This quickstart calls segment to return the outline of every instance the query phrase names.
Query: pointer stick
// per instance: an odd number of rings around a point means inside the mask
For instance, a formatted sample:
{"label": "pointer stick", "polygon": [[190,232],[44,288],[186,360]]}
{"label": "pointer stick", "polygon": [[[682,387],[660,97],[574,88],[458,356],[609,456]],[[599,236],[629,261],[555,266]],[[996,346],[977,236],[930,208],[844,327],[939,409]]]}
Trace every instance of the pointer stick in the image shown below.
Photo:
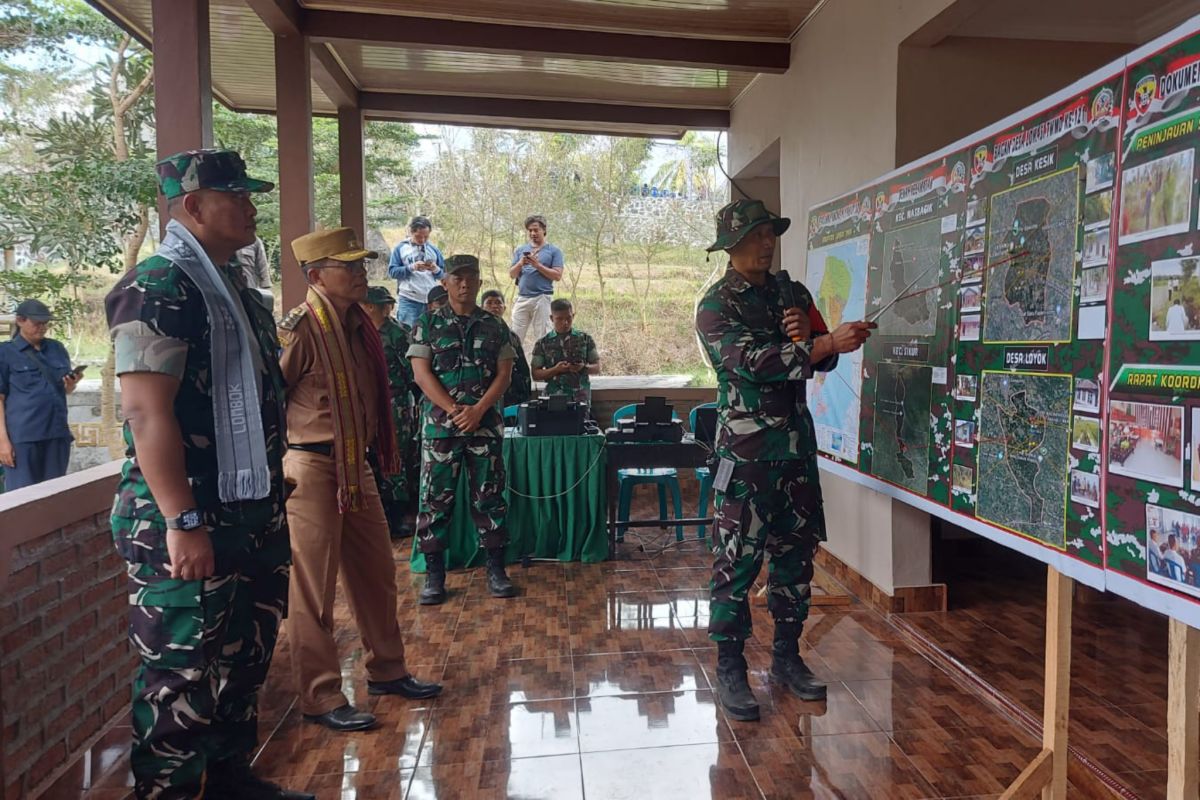
{"label": "pointer stick", "polygon": [[[930,270],[928,269],[917,277],[909,286],[872,315],[867,321],[873,322],[898,301],[918,296],[932,290],[942,288],[957,283],[960,279],[955,279],[910,293],[911,288]],[[971,273],[973,275],[978,275],[1029,254],[1029,250],[1020,252],[1014,252],[1005,258],[992,262],[977,272]]]}
{"label": "pointer stick", "polygon": [[871,316],[867,318],[867,322],[874,322],[897,302],[906,296],[909,291],[923,278],[933,269],[940,266],[940,260],[933,263],[923,271],[907,286],[891,300]]}

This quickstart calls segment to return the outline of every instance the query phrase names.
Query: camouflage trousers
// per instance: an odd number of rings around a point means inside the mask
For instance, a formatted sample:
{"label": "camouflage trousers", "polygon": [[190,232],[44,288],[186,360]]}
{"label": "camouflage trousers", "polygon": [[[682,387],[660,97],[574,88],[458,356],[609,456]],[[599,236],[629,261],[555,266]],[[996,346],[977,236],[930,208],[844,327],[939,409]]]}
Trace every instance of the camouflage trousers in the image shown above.
{"label": "camouflage trousers", "polygon": [[752,625],[748,596],[761,569],[765,553],[770,555],[768,578],[768,607],[775,623],[803,623],[808,616],[815,550],[825,536],[824,518],[816,464],[803,460],[744,462],[735,466],[726,489],[715,494],[714,563],[711,583],[709,638],[715,641],[742,641],[751,637]]}
{"label": "camouflage trousers", "polygon": [[374,477],[391,536],[396,538],[404,519],[405,513],[410,507],[411,496],[408,490],[409,481],[406,464],[402,463],[400,473],[389,476],[384,475],[379,464],[377,454],[372,450],[367,451],[367,461]]}
{"label": "camouflage trousers", "polygon": [[[139,660],[133,686],[132,716],[133,742],[131,762],[138,799],[171,800],[202,797],[207,775],[229,760],[249,758],[257,744],[257,696],[266,678],[287,602],[290,549],[287,527],[282,518],[268,531],[213,531],[219,574],[203,580],[172,579],[162,563],[127,563],[130,610],[129,636]],[[127,528],[162,524],[156,521],[113,518],[118,534],[136,534]],[[233,553],[223,553],[218,538],[253,542]]]}
{"label": "camouflage trousers", "polygon": [[487,436],[457,436],[445,438],[426,438],[422,445],[420,510],[417,521],[417,536],[421,553],[428,555],[441,553],[445,548],[460,475],[464,465],[468,472],[471,514],[484,549],[504,547],[509,539],[505,525],[507,505],[504,495],[506,476],[503,454],[503,438]]}

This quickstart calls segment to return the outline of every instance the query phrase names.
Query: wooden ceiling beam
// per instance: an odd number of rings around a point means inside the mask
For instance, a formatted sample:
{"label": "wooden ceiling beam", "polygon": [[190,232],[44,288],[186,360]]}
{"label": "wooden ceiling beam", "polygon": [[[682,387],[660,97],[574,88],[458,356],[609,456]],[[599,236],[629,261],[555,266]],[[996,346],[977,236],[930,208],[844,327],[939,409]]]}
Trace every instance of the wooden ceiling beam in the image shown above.
{"label": "wooden ceiling beam", "polygon": [[[578,134],[596,136],[613,136],[681,140],[687,129],[645,126],[618,127],[599,124],[581,124],[555,123],[533,120],[487,120],[460,118],[452,116],[421,119],[428,124],[506,130],[525,130],[546,133]],[[414,122],[405,114],[381,112],[364,113],[364,119],[371,121],[391,121]]]}
{"label": "wooden ceiling beam", "polygon": [[355,108],[359,106],[360,94],[358,87],[346,72],[336,57],[325,43],[311,43],[312,69],[312,78],[317,85],[334,104],[339,109]]}
{"label": "wooden ceiling beam", "polygon": [[246,0],[247,6],[256,13],[271,32],[278,36],[293,36],[302,34],[305,23],[305,11],[296,0]]}
{"label": "wooden ceiling beam", "polygon": [[[532,53],[540,57],[582,58],[767,73],[784,73],[790,65],[790,44],[660,36],[571,29],[549,30],[537,27],[392,15],[306,9],[303,13],[303,31],[315,41],[345,41],[483,52]],[[252,6],[273,6],[295,0],[250,0]]]}
{"label": "wooden ceiling beam", "polygon": [[369,116],[375,113],[401,115],[419,122],[424,114],[435,123],[438,117],[454,116],[485,121],[489,118],[537,120],[546,123],[577,123],[620,126],[659,126],[665,128],[719,130],[728,129],[730,122],[730,112],[726,109],[683,108],[492,97],[379,92],[360,92],[359,99],[362,110]]}

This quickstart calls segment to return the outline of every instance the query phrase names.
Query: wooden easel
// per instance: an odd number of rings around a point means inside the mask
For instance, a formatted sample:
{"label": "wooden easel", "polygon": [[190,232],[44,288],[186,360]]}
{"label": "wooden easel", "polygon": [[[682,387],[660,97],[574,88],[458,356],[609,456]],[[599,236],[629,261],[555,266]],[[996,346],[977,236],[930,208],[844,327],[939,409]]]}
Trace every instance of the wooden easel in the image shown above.
{"label": "wooden easel", "polygon": [[[1068,735],[1073,581],[1052,567],[1047,567],[1045,676],[1043,724],[1043,748],[1002,795],[1000,800],[1029,800],[1040,796],[1044,800],[1067,800]],[[1196,715],[1192,714],[1193,734],[1196,730]],[[1200,666],[1200,658],[1193,657],[1196,666]],[[1195,689],[1191,695],[1196,698]]]}
{"label": "wooden easel", "polygon": [[1196,800],[1200,791],[1200,703],[1200,631],[1173,618],[1169,620],[1168,704],[1168,761],[1167,800]]}

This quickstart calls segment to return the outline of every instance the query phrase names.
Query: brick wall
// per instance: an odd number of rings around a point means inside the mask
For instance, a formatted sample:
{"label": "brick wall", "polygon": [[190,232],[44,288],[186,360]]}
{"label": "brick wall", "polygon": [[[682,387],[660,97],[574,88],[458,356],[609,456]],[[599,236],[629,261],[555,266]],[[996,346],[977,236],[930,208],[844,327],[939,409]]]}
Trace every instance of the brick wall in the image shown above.
{"label": "brick wall", "polygon": [[46,492],[47,484],[6,494],[0,506],[0,568],[0,609],[0,777],[4,800],[34,796],[90,746],[109,724],[127,712],[134,661],[126,640],[127,608],[123,563],[113,551],[107,515],[115,476],[114,466],[106,465],[50,482],[62,485],[58,492]]}

